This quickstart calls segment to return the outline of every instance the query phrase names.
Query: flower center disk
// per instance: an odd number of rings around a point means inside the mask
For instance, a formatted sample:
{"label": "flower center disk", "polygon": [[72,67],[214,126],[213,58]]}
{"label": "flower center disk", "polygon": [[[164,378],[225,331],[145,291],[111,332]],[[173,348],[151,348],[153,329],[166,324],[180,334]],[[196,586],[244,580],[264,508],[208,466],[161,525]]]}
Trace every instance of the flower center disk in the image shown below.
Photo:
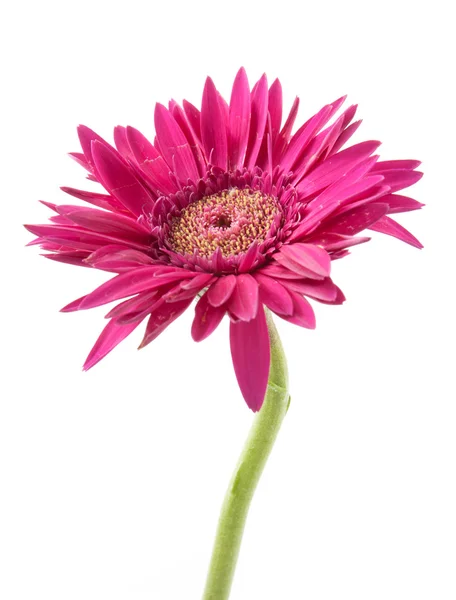
{"label": "flower center disk", "polygon": [[259,243],[265,240],[275,217],[280,211],[279,205],[276,199],[259,191],[233,188],[216,194],[204,197],[190,204],[172,221],[168,241],[171,248],[178,253],[190,255],[195,254],[209,258],[219,248],[224,257],[234,256],[247,251],[254,241]]}

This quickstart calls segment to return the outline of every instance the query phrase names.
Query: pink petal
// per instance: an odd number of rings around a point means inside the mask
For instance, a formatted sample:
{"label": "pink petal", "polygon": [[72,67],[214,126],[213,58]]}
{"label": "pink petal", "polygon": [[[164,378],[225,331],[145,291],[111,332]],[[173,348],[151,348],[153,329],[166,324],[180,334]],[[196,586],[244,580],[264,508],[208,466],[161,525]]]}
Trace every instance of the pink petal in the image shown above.
{"label": "pink petal", "polygon": [[362,120],[358,120],[347,127],[341,132],[333,146],[328,153],[326,157],[327,158],[336,154],[354,134],[362,123]]}
{"label": "pink petal", "polygon": [[83,125],[79,125],[77,129],[79,140],[85,157],[90,167],[92,172],[94,168],[94,163],[92,153],[92,142],[97,141],[104,145],[112,148],[104,139],[88,127]]}
{"label": "pink petal", "polygon": [[191,333],[194,340],[198,342],[208,337],[218,326],[226,312],[226,309],[222,307],[214,307],[209,303],[206,292],[199,300],[195,308],[195,316],[192,325]]}
{"label": "pink petal", "polygon": [[388,205],[383,203],[369,203],[354,209],[349,210],[329,221],[324,225],[324,231],[342,234],[352,236],[367,228],[372,228],[373,224],[386,214],[388,210]]}
{"label": "pink petal", "polygon": [[106,145],[94,140],[92,143],[92,153],[94,164],[104,186],[113,195],[132,213],[136,216],[140,216],[146,210],[151,210],[152,206],[152,199],[145,189],[135,176],[132,170],[128,167],[117,153]]}
{"label": "pink petal", "polygon": [[216,278],[210,274],[202,274],[200,275],[196,275],[193,279],[185,280],[172,288],[169,292],[165,293],[162,297],[168,302],[175,302],[189,298],[193,298],[212,283]]}
{"label": "pink petal", "polygon": [[194,182],[198,181],[199,175],[192,151],[189,144],[182,131],[169,111],[161,104],[157,102],[154,114],[156,132],[161,151],[165,160],[171,168],[175,169],[175,173],[179,180],[186,183],[189,179]]}
{"label": "pink petal", "polygon": [[101,305],[129,296],[145,291],[151,291],[171,282],[177,282],[188,277],[193,277],[195,273],[176,268],[175,271],[161,276],[157,276],[157,266],[148,266],[144,267],[140,267],[119,275],[104,283],[86,296],[80,307],[82,309],[86,309]]}
{"label": "pink petal", "polygon": [[408,187],[412,185],[421,179],[424,173],[417,171],[413,171],[405,169],[393,169],[391,170],[383,170],[379,172],[384,178],[384,183],[390,187],[392,193]]}
{"label": "pink petal", "polygon": [[373,172],[382,172],[388,170],[412,170],[418,167],[421,163],[421,161],[415,160],[391,160],[389,161],[379,161],[372,169]]}
{"label": "pink petal", "polygon": [[151,239],[151,235],[136,220],[126,216],[109,212],[72,206],[59,206],[59,213],[67,217],[71,221],[77,225],[89,230],[113,236],[113,235],[147,244]]}
{"label": "pink petal", "polygon": [[197,137],[200,142],[201,139],[201,118],[200,111],[192,104],[186,100],[183,100],[183,108],[186,115],[189,123],[193,131]]}
{"label": "pink petal", "polygon": [[199,177],[205,177],[207,166],[200,143],[188,120],[186,115],[183,110],[179,105],[175,104],[172,110],[172,114],[178,125],[184,134],[190,145],[198,171]]}
{"label": "pink petal", "polygon": [[109,195],[90,192],[69,187],[62,187],[59,189],[72,196],[99,207],[107,210],[119,212],[126,212],[126,210],[122,204],[115,198]]}
{"label": "pink petal", "polygon": [[252,169],[255,165],[264,135],[266,125],[268,110],[268,89],[266,76],[263,75],[251,95],[251,116],[249,138],[245,164],[247,168]]}
{"label": "pink petal", "polygon": [[254,265],[256,261],[259,254],[260,254],[258,245],[256,241],[254,241],[242,258],[239,264],[239,268],[238,269],[239,273],[245,273],[250,271]]}
{"label": "pink petal", "polygon": [[331,261],[327,252],[323,249],[313,244],[296,243],[282,246],[279,252],[274,255],[275,260],[281,263],[285,256],[285,266],[292,268],[296,272],[305,276],[310,272],[320,277],[325,277],[329,276],[331,267]]}
{"label": "pink petal", "polygon": [[396,213],[405,212],[416,210],[421,208],[425,205],[409,197],[404,196],[397,194],[390,194],[382,197],[382,202],[387,203],[389,207],[388,214]]}
{"label": "pink petal", "polygon": [[283,152],[291,136],[291,132],[296,118],[299,106],[299,99],[297,96],[294,101],[288,117],[282,129],[278,135],[273,148],[273,163],[275,164],[279,163]]}
{"label": "pink petal", "polygon": [[236,286],[229,300],[228,307],[231,313],[236,317],[245,321],[249,321],[255,318],[257,314],[259,305],[258,298],[258,282],[249,274],[242,274],[237,276],[236,277]]}
{"label": "pink petal", "polygon": [[293,300],[293,312],[292,316],[279,315],[284,319],[294,324],[310,329],[314,329],[316,325],[314,312],[309,302],[301,295],[290,290],[290,294]]}
{"label": "pink petal", "polygon": [[117,272],[121,272],[125,270],[130,270],[135,267],[153,264],[153,259],[145,253],[134,249],[117,245],[107,245],[91,253],[86,259],[86,263],[94,268]]}
{"label": "pink petal", "polygon": [[193,290],[194,292],[198,292],[202,289],[210,285],[216,278],[211,274],[201,273],[203,274],[197,274],[194,278],[184,281],[180,284],[182,289],[187,290]]}
{"label": "pink petal", "polygon": [[273,145],[279,133],[282,119],[282,110],[283,106],[282,93],[282,88],[279,79],[276,79],[270,87],[268,97],[268,110],[270,115],[271,125],[271,141]]}
{"label": "pink petal", "polygon": [[75,152],[71,152],[67,154],[76,162],[85,169],[90,172],[91,170],[91,166],[83,153]]}
{"label": "pink petal", "polygon": [[214,307],[218,307],[221,306],[228,301],[232,294],[236,286],[236,276],[232,274],[228,275],[219,277],[215,283],[211,286],[207,293],[209,303]]}
{"label": "pink petal", "polygon": [[87,371],[97,363],[109,353],[139,325],[139,322],[132,323],[127,325],[119,325],[115,320],[111,320],[103,330],[89,354],[83,366],[83,370]]}
{"label": "pink petal", "polygon": [[373,225],[369,226],[369,229],[398,238],[398,239],[420,249],[424,247],[421,242],[406,229],[390,218],[386,216],[384,216]]}
{"label": "pink petal", "polygon": [[293,182],[298,183],[310,169],[314,164],[327,154],[333,146],[343,126],[344,120],[344,112],[336,121],[336,122],[318,134],[307,146],[305,150],[297,160],[293,168]]}
{"label": "pink petal", "polygon": [[62,263],[69,264],[76,266],[89,267],[89,266],[86,262],[87,252],[81,251],[67,252],[59,251],[59,254],[41,254],[41,256],[54,261]]}
{"label": "pink petal", "polygon": [[184,312],[191,303],[193,299],[188,299],[178,302],[168,303],[164,302],[153,311],[149,318],[144,337],[139,347],[139,349],[143,348],[155,339],[176,319]]}
{"label": "pink petal", "polygon": [[250,93],[248,81],[244,68],[241,68],[237,74],[233,86],[230,103],[229,116],[229,130],[228,140],[230,169],[234,170],[243,166],[249,137],[250,115]]}
{"label": "pink petal", "polygon": [[[114,318],[120,320],[126,317],[143,312],[146,306],[152,307],[155,303],[157,299],[158,292],[156,290],[152,292],[143,292],[132,298],[126,300],[118,304],[109,311],[105,317],[106,318]],[[132,319],[129,322],[137,321],[141,319]],[[142,321],[145,315],[141,316]]]}
{"label": "pink petal", "polygon": [[233,364],[238,383],[246,403],[252,411],[257,412],[262,406],[266,392],[270,365],[270,341],[264,311],[261,307],[256,318],[248,322],[241,321],[237,323],[230,323],[230,342]]}
{"label": "pink petal", "polygon": [[126,128],[122,126],[116,126],[114,129],[114,140],[116,147],[118,151],[125,159],[129,159],[132,155],[131,149],[129,145],[126,133]]}
{"label": "pink petal", "polygon": [[[284,264],[280,264],[276,262],[273,262],[255,272],[265,275],[269,277],[280,279],[290,279],[295,280],[300,276],[295,271],[289,268]],[[314,274],[309,271],[311,278],[319,280],[324,278],[322,277],[318,277]],[[303,277],[308,277],[309,275],[307,274]]]}
{"label": "pink petal", "polygon": [[281,166],[284,172],[289,172],[293,166],[298,157],[323,125],[327,122],[330,117],[332,109],[331,104],[323,107],[320,111],[305,123],[295,134],[292,138],[281,160]]}
{"label": "pink petal", "polygon": [[201,130],[202,140],[207,160],[226,171],[227,167],[228,150],[227,147],[227,134],[226,127],[225,112],[212,79],[208,77],[204,88],[201,115]]}
{"label": "pink petal", "polygon": [[142,171],[152,183],[156,189],[165,194],[173,193],[177,191],[177,186],[170,177],[170,168],[161,155],[146,137],[139,131],[134,128],[129,126],[126,130],[128,141],[136,162]]}
{"label": "pink petal", "polygon": [[93,251],[99,247],[108,244],[123,244],[141,250],[149,250],[149,245],[131,240],[127,242],[119,237],[112,236],[81,229],[75,226],[45,225],[23,225],[27,230],[34,234],[44,238],[48,241],[57,244],[61,244],[72,248]]}
{"label": "pink petal", "polygon": [[281,315],[291,315],[293,312],[293,302],[286,288],[276,280],[257,272],[254,276],[259,285],[259,296],[260,302],[264,304],[273,311]]}
{"label": "pink petal", "polygon": [[304,197],[314,194],[333,183],[338,181],[359,163],[371,155],[380,144],[380,142],[374,141],[366,141],[351,147],[333,156],[330,160],[326,160],[319,166],[305,177],[300,183],[297,188],[300,194]]}
{"label": "pink petal", "polygon": [[[344,294],[343,293],[341,289],[336,286],[336,294],[335,298],[331,300],[321,299],[316,299],[321,303],[331,305],[340,305],[344,303],[346,299]],[[344,251],[343,250],[340,254],[340,258],[346,252],[348,253],[348,251]]]}
{"label": "pink petal", "polygon": [[140,322],[153,313],[163,305],[167,303],[164,294],[169,291],[170,285],[166,285],[157,290],[155,296],[152,295],[152,291],[150,294],[145,294],[142,302],[137,305],[135,309],[120,316],[118,320],[119,324],[127,324],[135,322]]}
{"label": "pink petal", "polygon": [[302,239],[310,234],[317,229],[320,224],[325,223],[331,215],[338,212],[341,206],[351,202],[356,198],[368,195],[368,191],[372,188],[373,198],[376,195],[383,195],[388,188],[378,187],[378,183],[382,181],[379,176],[368,177],[364,180],[358,181],[369,164],[373,160],[367,160],[367,164],[363,161],[342,178],[335,181],[315,198],[306,205],[304,218],[301,223],[294,231],[288,240],[293,241],[297,241]]}
{"label": "pink petal", "polygon": [[67,305],[60,309],[60,312],[71,312],[79,310],[79,307],[82,301],[84,300],[85,296],[83,296],[73,301]]}
{"label": "pink petal", "polygon": [[308,296],[318,300],[331,301],[335,299],[337,295],[337,287],[329,277],[321,281],[318,281],[306,279],[296,280],[287,280],[282,284],[289,290],[299,294]]}
{"label": "pink petal", "polygon": [[321,246],[328,252],[332,252],[336,251],[364,243],[372,239],[368,237],[354,237],[337,233],[329,232],[323,232],[314,234],[308,241],[319,246]]}

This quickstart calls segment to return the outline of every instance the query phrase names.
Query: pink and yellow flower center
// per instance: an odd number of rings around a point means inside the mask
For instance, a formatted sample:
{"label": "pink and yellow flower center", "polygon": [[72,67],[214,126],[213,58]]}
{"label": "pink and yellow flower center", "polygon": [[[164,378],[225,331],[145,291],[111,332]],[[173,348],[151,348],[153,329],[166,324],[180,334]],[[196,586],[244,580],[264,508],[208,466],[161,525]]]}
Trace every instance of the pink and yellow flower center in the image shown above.
{"label": "pink and yellow flower center", "polygon": [[172,221],[168,241],[171,248],[178,253],[190,255],[196,254],[209,258],[219,248],[224,257],[234,256],[247,251],[254,241],[260,243],[265,240],[276,215],[280,212],[279,204],[274,198],[259,191],[233,188],[213,195],[204,197],[190,204]]}

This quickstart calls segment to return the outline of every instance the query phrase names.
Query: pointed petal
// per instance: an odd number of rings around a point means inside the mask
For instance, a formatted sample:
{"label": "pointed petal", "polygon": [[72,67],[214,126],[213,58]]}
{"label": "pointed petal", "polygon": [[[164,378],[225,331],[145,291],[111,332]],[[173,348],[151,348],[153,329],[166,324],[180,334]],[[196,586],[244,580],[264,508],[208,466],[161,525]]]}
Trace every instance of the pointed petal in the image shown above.
{"label": "pointed petal", "polygon": [[94,232],[103,233],[112,236],[116,236],[146,244],[151,241],[151,236],[136,220],[126,216],[109,212],[94,209],[71,206],[58,206],[59,213],[65,216],[72,222],[79,226]]}
{"label": "pointed petal", "polygon": [[228,156],[226,122],[225,112],[212,79],[208,77],[204,88],[201,115],[201,129],[202,141],[207,159],[212,165],[217,166],[225,170],[227,169],[227,160]]}
{"label": "pointed petal", "polygon": [[104,139],[91,129],[84,125],[78,125],[77,131],[82,150],[92,173],[94,169],[94,163],[92,153],[92,142],[97,141],[107,146],[112,148]]}
{"label": "pointed petal", "polygon": [[97,363],[109,353],[139,325],[139,322],[132,323],[127,325],[119,325],[115,320],[111,320],[103,330],[89,354],[83,366],[83,370],[87,371]]}
{"label": "pointed petal", "polygon": [[259,254],[259,249],[258,245],[256,241],[254,241],[242,258],[239,264],[239,268],[238,269],[239,273],[245,273],[250,271],[254,265],[256,261]]}
{"label": "pointed petal", "polygon": [[336,251],[364,243],[370,240],[370,237],[355,237],[332,232],[327,232],[323,231],[322,233],[317,233],[309,239],[309,243],[315,244],[324,248],[328,252],[332,253]]}
{"label": "pointed petal", "polygon": [[199,110],[192,104],[186,100],[183,100],[183,108],[188,120],[188,121],[199,141],[201,141],[201,115]]}
{"label": "pointed petal", "polygon": [[392,160],[388,161],[380,161],[372,168],[372,172],[382,172],[388,170],[412,170],[421,165],[421,161],[415,160]]}
{"label": "pointed petal", "polygon": [[268,97],[268,110],[270,115],[271,125],[271,142],[273,146],[280,131],[282,117],[283,102],[282,95],[282,87],[279,79],[276,79],[270,87]]}
{"label": "pointed petal", "polygon": [[380,144],[378,141],[366,141],[350,147],[333,156],[330,160],[325,161],[302,180],[297,187],[299,193],[304,197],[311,195],[338,181],[359,163],[371,155]]}
{"label": "pointed petal", "polygon": [[299,99],[297,96],[294,101],[288,117],[282,129],[278,135],[273,149],[273,164],[280,164],[280,160],[284,150],[291,136],[291,132],[296,118],[299,106]]}
{"label": "pointed petal", "polygon": [[150,246],[131,240],[126,241],[113,235],[108,235],[94,232],[82,229],[73,225],[64,226],[49,224],[43,225],[23,225],[27,230],[34,234],[44,238],[49,242],[66,246],[70,248],[93,251],[107,244],[124,244],[139,250],[148,250]]}
{"label": "pointed petal", "polygon": [[237,323],[230,323],[230,342],[233,364],[238,383],[244,398],[250,409],[255,412],[259,410],[263,403],[266,391],[270,364],[270,343],[264,311],[261,307],[256,318],[248,322],[241,321]]}
{"label": "pointed petal", "polygon": [[281,160],[281,166],[284,172],[289,172],[292,168],[296,160],[323,125],[329,120],[332,109],[331,104],[323,107],[320,111],[305,123],[296,133],[292,138]]}
{"label": "pointed petal", "polygon": [[265,130],[267,120],[268,108],[268,92],[267,79],[264,74],[257,84],[257,88],[252,91],[251,100],[251,114],[249,138],[245,164],[247,168],[251,169],[255,166]]}
{"label": "pointed petal", "polygon": [[60,250],[58,254],[41,254],[41,256],[54,261],[72,265],[76,266],[89,267],[85,260],[88,253],[83,251],[77,252],[60,252]]}
{"label": "pointed petal", "polygon": [[388,205],[384,203],[368,203],[353,209],[349,210],[329,221],[324,227],[324,232],[329,232],[352,236],[367,228],[372,228],[373,224],[384,216],[388,210]]}
{"label": "pointed petal", "polygon": [[116,126],[114,129],[114,139],[115,145],[118,151],[125,159],[129,159],[132,155],[131,149],[129,145],[126,133],[126,128],[122,126]]}
{"label": "pointed petal", "polygon": [[192,128],[183,109],[178,104],[174,104],[172,111],[172,114],[178,125],[181,129],[189,143],[198,171],[199,177],[204,177],[206,173],[207,167],[201,144],[198,138]]}
{"label": "pointed petal", "polygon": [[309,302],[301,295],[290,290],[290,294],[293,300],[293,315],[289,316],[279,315],[284,319],[294,324],[310,329],[314,329],[316,325],[314,312]]}
{"label": "pointed petal", "polygon": [[425,205],[409,197],[397,194],[390,194],[382,197],[382,202],[388,203],[388,214],[396,213],[405,212],[416,210],[421,208]]}
{"label": "pointed petal", "polygon": [[83,296],[73,301],[67,305],[60,309],[60,312],[71,312],[79,310],[79,307],[82,301],[84,300],[85,296]]}
{"label": "pointed petal", "polygon": [[[119,324],[124,323],[127,316],[138,315],[138,313],[143,312],[146,306],[152,307],[157,300],[158,292],[154,291],[152,292],[143,292],[132,298],[126,300],[116,305],[106,314],[105,318],[110,319],[114,318],[119,321]],[[142,314],[141,319],[129,319],[130,323],[142,320],[146,315]]]}
{"label": "pointed petal", "polygon": [[168,283],[177,282],[195,274],[191,272],[176,268],[174,272],[168,273],[161,276],[157,276],[158,266],[147,266],[133,269],[125,273],[120,274],[104,283],[86,296],[80,307],[82,309],[86,309],[95,307],[145,291],[151,291],[159,288]]}
{"label": "pointed petal", "polygon": [[175,174],[179,180],[185,183],[190,179],[193,182],[197,182],[199,178],[198,170],[189,144],[184,134],[171,114],[162,104],[157,103],[155,109],[154,118],[157,137],[163,157],[170,168],[176,171]]}
{"label": "pointed petal", "polygon": [[161,305],[157,306],[150,316],[147,325],[144,337],[139,347],[139,349],[143,348],[155,339],[176,319],[184,312],[191,303],[193,299],[188,299],[177,302],[167,303],[164,300]]}
{"label": "pointed petal", "polygon": [[234,170],[243,166],[249,137],[250,115],[250,93],[248,79],[243,67],[237,73],[233,86],[231,97],[229,113],[229,133],[228,140],[230,169]]}
{"label": "pointed petal", "polygon": [[90,172],[91,171],[91,167],[84,154],[83,153],[75,152],[69,152],[68,155],[76,162],[85,169]]}
{"label": "pointed petal", "polygon": [[126,210],[122,204],[114,197],[106,194],[101,194],[93,192],[90,192],[69,187],[61,187],[60,189],[64,192],[72,196],[94,205],[107,210],[126,213]]}
{"label": "pointed petal", "polygon": [[373,225],[369,226],[369,229],[395,237],[419,249],[423,248],[421,242],[406,229],[391,218],[384,216]]}
{"label": "pointed petal", "polygon": [[198,342],[208,337],[218,326],[226,312],[226,309],[222,307],[214,307],[209,303],[206,292],[199,300],[195,308],[195,316],[192,325],[191,333],[194,340]]}
{"label": "pointed petal", "polygon": [[153,259],[144,252],[123,246],[117,245],[107,245],[93,252],[86,258],[85,262],[90,266],[98,269],[118,272],[119,273],[125,270],[130,270],[135,267],[139,267],[153,264]]}
{"label": "pointed petal", "polygon": [[392,193],[411,186],[422,178],[423,174],[422,172],[403,169],[394,169],[390,170],[384,170],[377,172],[384,176],[384,183],[390,187]]}
{"label": "pointed petal", "polygon": [[127,138],[135,161],[138,166],[152,184],[158,194],[168,194],[176,192],[178,188],[170,176],[170,168],[161,155],[148,139],[139,131],[129,125],[126,129]]}
{"label": "pointed petal", "polygon": [[117,153],[106,145],[96,141],[92,143],[92,153],[94,164],[103,184],[105,188],[121,202],[123,206],[136,216],[140,216],[145,210],[151,210],[153,204],[152,199],[145,189],[135,176],[132,170],[125,163]]}
{"label": "pointed petal", "polygon": [[354,134],[362,123],[362,120],[357,120],[359,121],[354,122],[348,126],[341,132],[333,146],[328,153],[326,157],[327,158],[336,154]]}

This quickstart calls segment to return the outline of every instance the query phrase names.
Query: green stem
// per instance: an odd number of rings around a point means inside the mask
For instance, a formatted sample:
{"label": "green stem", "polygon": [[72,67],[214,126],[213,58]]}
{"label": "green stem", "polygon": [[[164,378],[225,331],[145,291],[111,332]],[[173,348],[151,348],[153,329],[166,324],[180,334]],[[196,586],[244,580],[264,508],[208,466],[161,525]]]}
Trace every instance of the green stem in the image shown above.
{"label": "green stem", "polygon": [[267,311],[267,319],[271,348],[271,362],[267,390],[263,406],[256,416],[226,494],[222,507],[204,594],[202,600],[227,600],[229,596],[246,520],[252,498],[288,408],[289,402],[287,365],[281,342],[271,316]]}

